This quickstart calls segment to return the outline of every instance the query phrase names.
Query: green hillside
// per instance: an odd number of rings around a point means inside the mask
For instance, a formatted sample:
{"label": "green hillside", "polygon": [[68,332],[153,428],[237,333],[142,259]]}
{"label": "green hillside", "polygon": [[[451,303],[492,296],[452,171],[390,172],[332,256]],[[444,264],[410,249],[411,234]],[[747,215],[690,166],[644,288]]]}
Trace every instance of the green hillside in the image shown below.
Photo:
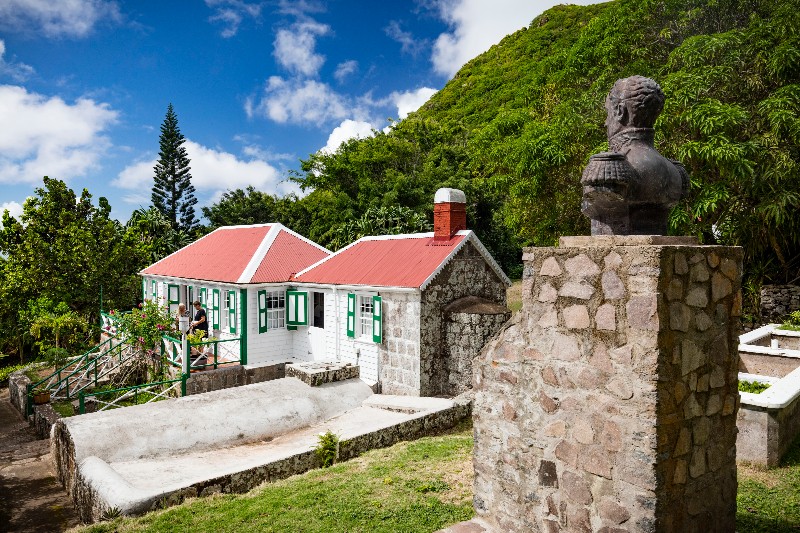
{"label": "green hillside", "polygon": [[370,207],[404,206],[430,217],[432,194],[441,185],[465,189],[469,204],[469,224],[512,275],[519,272],[520,246],[553,244],[559,235],[588,234],[589,221],[580,214],[580,175],[590,155],[606,149],[603,100],[616,79],[638,73],[658,80],[668,97],[664,112],[657,124],[656,147],[666,156],[682,160],[692,176],[691,196],[674,210],[670,230],[676,234],[696,234],[704,241],[745,246],[749,280],[789,281],[797,276],[800,262],[800,178],[798,171],[800,128],[800,10],[797,0],[618,1],[592,6],[556,6],[538,17],[527,28],[514,33],[468,64],[421,109],[396,125],[390,133],[346,143],[333,155],[311,154],[294,180],[315,191],[292,208],[314,214],[306,221],[294,216],[296,229],[328,245],[333,242],[336,227],[363,214]]}

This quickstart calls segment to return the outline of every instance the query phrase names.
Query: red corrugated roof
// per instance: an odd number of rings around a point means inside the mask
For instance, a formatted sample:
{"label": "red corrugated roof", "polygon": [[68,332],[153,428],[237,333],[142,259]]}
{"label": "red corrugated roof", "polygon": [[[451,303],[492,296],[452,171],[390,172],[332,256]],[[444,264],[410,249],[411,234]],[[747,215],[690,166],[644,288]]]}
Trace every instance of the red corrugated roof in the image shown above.
{"label": "red corrugated roof", "polygon": [[288,232],[282,230],[278,235],[261,262],[252,278],[251,283],[283,282],[289,280],[292,275],[325,258],[331,254],[321,249],[316,247]]}
{"label": "red corrugated roof", "polygon": [[[224,227],[217,230],[143,270],[141,275],[153,275],[232,283],[287,282],[293,274],[326,257],[328,252],[299,237],[278,224],[256,226]],[[274,228],[277,234],[267,250],[259,248]],[[263,257],[255,270],[250,265],[253,260],[258,261],[263,252]],[[245,279],[247,269],[252,275]],[[254,258],[258,251],[259,257]]]}
{"label": "red corrugated roof", "polygon": [[323,262],[304,272],[295,278],[299,282],[345,285],[359,285],[419,288],[429,276],[435,272],[449,255],[468,236],[459,234],[444,243],[440,241],[434,242],[431,233],[407,236],[374,238],[365,238],[338,252]]}
{"label": "red corrugated roof", "polygon": [[271,227],[266,225],[263,226],[220,228],[149,267],[141,272],[146,275],[156,275],[236,283]]}

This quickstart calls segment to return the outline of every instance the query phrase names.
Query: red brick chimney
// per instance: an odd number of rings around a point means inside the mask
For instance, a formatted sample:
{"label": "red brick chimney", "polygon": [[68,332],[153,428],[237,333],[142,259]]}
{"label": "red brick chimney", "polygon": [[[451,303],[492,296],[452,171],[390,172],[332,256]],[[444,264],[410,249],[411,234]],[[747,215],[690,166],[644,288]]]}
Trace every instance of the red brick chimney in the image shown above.
{"label": "red brick chimney", "polygon": [[466,198],[464,192],[460,190],[448,188],[441,188],[435,193],[434,204],[434,241],[445,241],[451,239],[454,234],[458,231],[467,229],[466,224]]}

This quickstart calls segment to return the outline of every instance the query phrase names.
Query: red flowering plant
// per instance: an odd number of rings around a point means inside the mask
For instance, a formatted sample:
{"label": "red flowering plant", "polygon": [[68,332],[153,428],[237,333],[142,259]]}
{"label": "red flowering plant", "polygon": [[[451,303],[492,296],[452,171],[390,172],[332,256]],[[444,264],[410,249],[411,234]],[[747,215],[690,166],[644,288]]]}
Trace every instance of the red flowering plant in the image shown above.
{"label": "red flowering plant", "polygon": [[146,352],[153,352],[159,347],[162,335],[173,333],[174,321],[166,309],[162,308],[152,301],[146,301],[141,309],[135,308],[129,313],[119,316],[119,322],[118,331],[125,339],[137,349]]}

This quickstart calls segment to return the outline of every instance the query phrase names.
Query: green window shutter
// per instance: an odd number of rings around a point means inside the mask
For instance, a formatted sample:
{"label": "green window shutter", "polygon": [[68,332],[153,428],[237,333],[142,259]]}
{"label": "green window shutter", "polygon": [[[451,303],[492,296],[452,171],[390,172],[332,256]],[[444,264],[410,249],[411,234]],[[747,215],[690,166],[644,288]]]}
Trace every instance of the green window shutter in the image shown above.
{"label": "green window shutter", "polygon": [[219,289],[212,289],[212,320],[214,329],[219,329],[220,319],[220,293]]}
{"label": "green window shutter", "polygon": [[229,333],[237,333],[237,323],[236,300],[236,291],[228,291],[227,298],[227,304],[229,316]]}
{"label": "green window shutter", "polygon": [[372,330],[373,341],[376,343],[382,343],[382,298],[379,296],[372,296],[373,309]]}
{"label": "green window shutter", "polygon": [[199,289],[199,300],[201,303],[201,307],[206,308],[207,306],[207,290],[204,286]]}
{"label": "green window shutter", "polygon": [[286,294],[287,316],[287,326],[304,326],[308,325],[308,307],[307,303],[308,297],[308,293],[303,291],[288,290]]}
{"label": "green window shutter", "polygon": [[348,301],[347,308],[347,336],[353,338],[355,337],[355,333],[356,299],[356,294],[348,294],[347,297]]}
{"label": "green window shutter", "polygon": [[157,283],[154,279],[151,282],[151,289],[152,299],[155,300],[157,299]]}
{"label": "green window shutter", "polygon": [[261,290],[257,292],[258,308],[258,333],[264,333],[268,331],[267,292],[266,290]]}
{"label": "green window shutter", "polygon": [[169,312],[172,314],[177,312],[179,303],[179,286],[177,285],[167,284],[167,300]]}
{"label": "green window shutter", "polygon": [[146,281],[143,277],[142,282],[142,301],[146,300],[147,298]]}
{"label": "green window shutter", "polygon": [[189,285],[188,290],[188,297],[187,308],[191,308],[192,305],[194,300],[194,287]]}

